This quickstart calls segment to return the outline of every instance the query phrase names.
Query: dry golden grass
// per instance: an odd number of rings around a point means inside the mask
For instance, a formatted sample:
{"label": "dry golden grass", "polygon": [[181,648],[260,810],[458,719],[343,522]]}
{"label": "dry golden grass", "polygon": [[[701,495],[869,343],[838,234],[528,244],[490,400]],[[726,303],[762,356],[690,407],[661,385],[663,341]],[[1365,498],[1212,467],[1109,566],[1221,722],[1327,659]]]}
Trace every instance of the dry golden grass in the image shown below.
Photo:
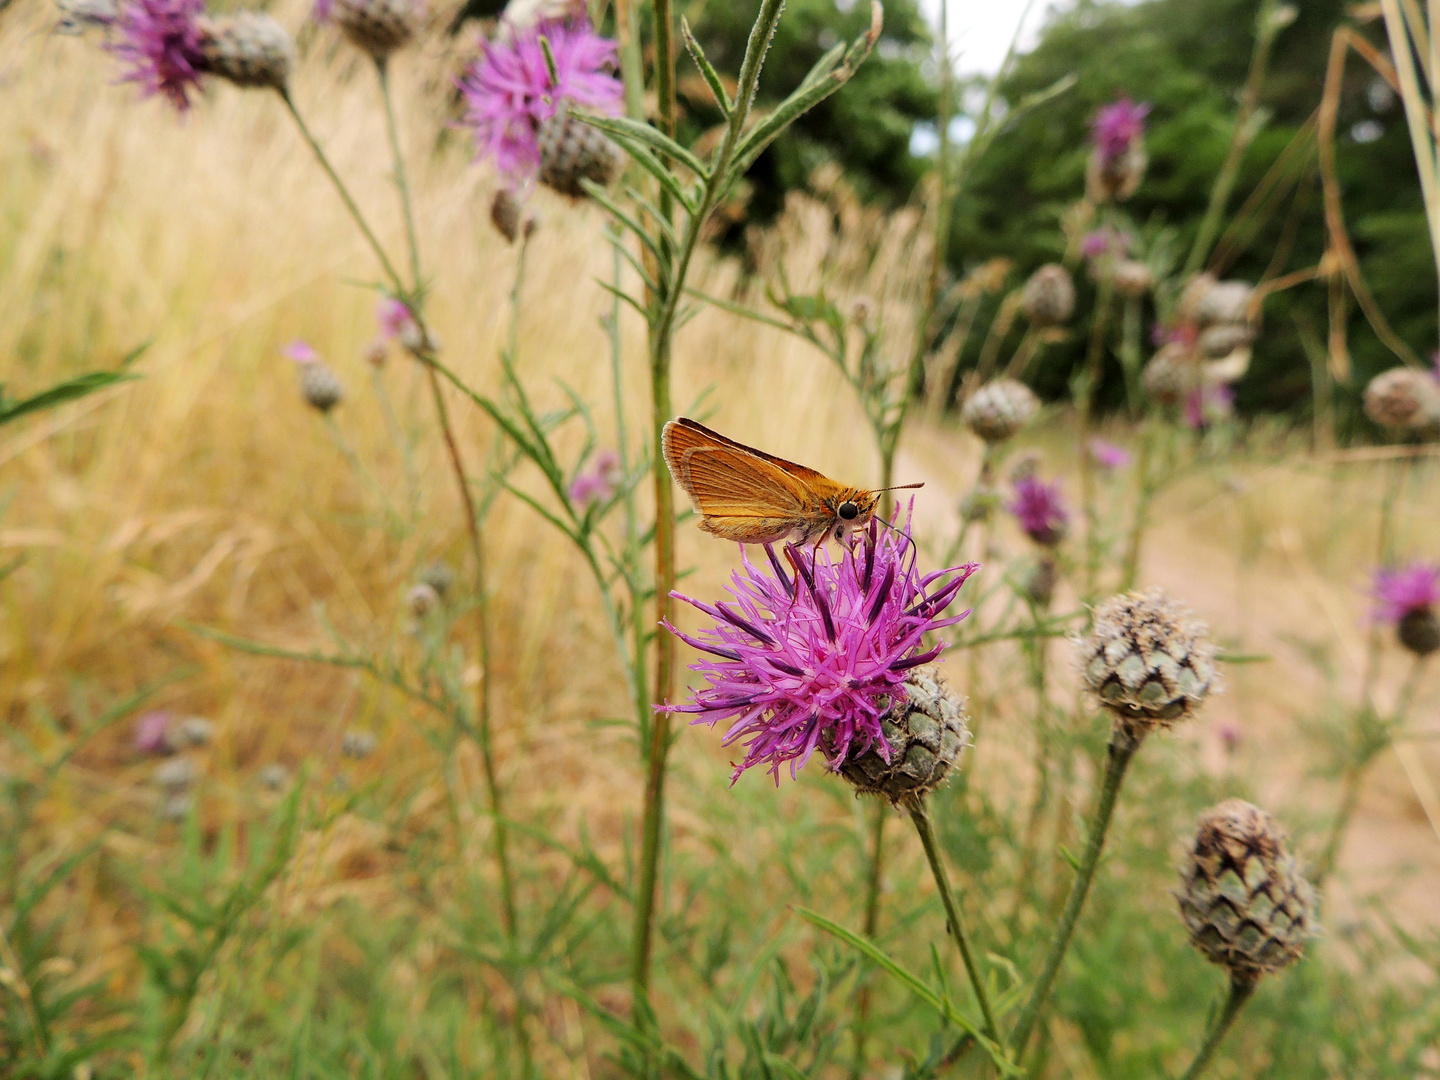
{"label": "dry golden grass", "polygon": [[[324,643],[315,606],[349,639],[379,647],[404,630],[403,595],[417,568],[438,557],[468,571],[458,506],[417,367],[395,355],[380,375],[417,443],[422,515],[416,528],[392,529],[298,393],[283,344],[304,337],[331,361],[350,391],[335,421],[399,508],[405,479],[361,354],[372,335],[375,266],[276,100],[219,86],[186,119],[111,82],[114,66],[87,41],[47,36],[48,4],[24,0],[0,16],[0,348],[13,394],[113,361],[146,340],[139,380],[10,429],[0,441],[0,479],[9,502],[0,523],[0,555],[26,559],[1,589],[0,704],[9,723],[24,724],[42,707],[69,716],[76,684],[119,695],[193,664],[197,669],[158,700],[216,720],[203,812],[211,822],[237,816],[257,798],[254,773],[267,762],[304,763],[415,794],[394,824],[402,838],[447,812],[434,754],[417,732],[418,718],[350,673],[238,655],[187,632],[184,621],[294,646]],[[1235,765],[1275,804],[1329,805],[1334,783],[1307,775],[1293,718],[1322,709],[1329,693],[1293,642],[1336,642],[1340,690],[1353,697],[1365,635],[1363,585],[1373,554],[1382,465],[1310,462],[1292,439],[1257,435],[1252,449],[1194,474],[1164,497],[1142,577],[1183,595],[1225,638],[1273,659],[1237,670],[1205,724],[1178,737],[1211,769],[1225,769],[1215,725],[1237,720],[1247,733]],[[617,858],[638,814],[640,779],[634,746],[596,720],[626,713],[624,686],[590,580],[568,545],[522,504],[500,498],[486,530],[497,617],[498,754],[514,817],[541,819],[571,838],[583,821],[602,852]],[[433,315],[447,362],[475,387],[494,389],[516,257],[486,220],[494,179],[436,114],[450,58],[436,47],[399,65],[397,79]],[[713,385],[712,421],[731,435],[858,482],[879,470],[861,412],[837,374],[806,344],[711,308],[686,325],[677,341],[675,402],[682,407]],[[610,424],[604,278],[611,267],[599,212],[541,195],[519,330],[519,368],[540,404],[561,404],[558,377],[595,403],[602,426]],[[908,355],[915,287],[925,261],[912,216],[884,222],[842,201],[839,210],[799,197],[763,248],[767,266],[783,257],[797,291],[814,285],[828,259],[844,292],[878,297],[895,356]],[[1417,794],[1440,784],[1440,753],[1424,742],[1407,744],[1409,773],[1390,752],[1371,776],[1343,865],[1356,895],[1402,887],[1407,918],[1434,923],[1440,847]],[[388,243],[402,239],[372,78],[314,41],[294,95]],[[402,869],[371,826],[348,817],[308,843],[291,882],[290,902],[321,907],[344,893],[384,906]],[[58,838],[92,836],[107,822],[158,800],[120,730],[88,749],[46,821]],[[951,425],[916,427],[903,444],[897,479],[925,479],[920,521],[936,540],[955,529],[954,501],[973,479],[979,449]],[[671,818],[681,856],[701,864],[725,841],[726,817],[713,812],[730,757],[706,731],[681,742]],[[1016,661],[998,649],[980,700],[994,709],[974,767],[1007,798],[1023,799]],[[762,873],[775,841],[762,828],[769,815],[848,821],[848,810],[805,807],[802,785],[774,790],[753,777],[736,789],[755,832],[737,859]],[[1433,460],[1416,463],[1400,506],[1402,551],[1440,557],[1440,485]],[[704,596],[728,574],[734,551],[688,529],[680,558],[700,571],[685,587]],[[643,427],[643,331],[632,316],[623,322],[630,431]],[[100,955],[123,939],[134,913],[111,909],[98,891],[80,919]],[[1031,437],[1057,472],[1072,472],[1068,420],[1057,413]],[[455,400],[465,456],[477,471],[492,443],[492,426]],[[350,726],[376,729],[381,752],[357,765],[340,761],[340,735]],[[735,265],[710,259],[696,284],[721,296],[747,295]],[[480,806],[480,770],[467,752],[456,774],[461,806]],[[1434,677],[1416,709],[1420,725],[1440,735]],[[112,841],[158,860],[160,834]],[[463,831],[478,858],[486,823],[474,810]],[[296,27],[303,5],[288,2],[278,14]]]}

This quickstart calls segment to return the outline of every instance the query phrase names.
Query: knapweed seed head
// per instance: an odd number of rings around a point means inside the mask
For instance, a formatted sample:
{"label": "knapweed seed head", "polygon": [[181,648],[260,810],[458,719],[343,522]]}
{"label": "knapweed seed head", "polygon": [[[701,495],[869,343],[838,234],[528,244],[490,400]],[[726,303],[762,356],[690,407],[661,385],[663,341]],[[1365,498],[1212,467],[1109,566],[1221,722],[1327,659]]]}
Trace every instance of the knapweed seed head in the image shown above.
{"label": "knapweed seed head", "polygon": [[[619,115],[623,87],[614,74],[618,56],[615,43],[596,34],[585,20],[549,20],[483,44],[481,55],[469,65],[459,85],[466,103],[464,123],[473,130],[479,159],[490,159],[512,186],[523,187],[539,174],[544,162],[540,134],[547,123],[579,106],[607,115]],[[572,188],[579,190],[579,168],[580,142],[590,143],[571,125],[586,126],[574,116],[546,129],[546,143],[551,149],[551,169],[559,176],[555,154],[573,149],[577,155],[570,160]],[[556,77],[553,84],[541,39],[549,46]],[[609,158],[614,151],[613,143],[602,152]],[[587,129],[600,139],[604,137],[595,129]]]}
{"label": "knapweed seed head", "polygon": [[1137,259],[1123,259],[1116,264],[1113,276],[1114,286],[1117,294],[1124,298],[1137,299],[1146,295],[1153,286],[1154,278],[1153,273],[1148,264]]}
{"label": "knapweed seed head", "polygon": [[421,581],[411,586],[405,597],[407,607],[412,615],[418,619],[423,619],[441,605],[441,598],[437,590],[427,582]]}
{"label": "knapweed seed head", "polygon": [[941,784],[958,764],[964,749],[971,744],[963,698],[953,692],[934,665],[924,665],[911,671],[904,682],[904,699],[894,703],[880,719],[884,753],[879,744],[845,761],[840,767],[841,774],[856,788],[857,794],[876,794],[889,800],[892,805],[914,805]]}
{"label": "knapweed seed head", "polygon": [[145,95],[161,94],[183,113],[190,107],[190,94],[201,87],[206,61],[202,48],[203,38],[201,21],[204,11],[204,0],[126,0],[119,12],[115,27],[116,39],[104,46],[127,67],[121,81],[137,83]]}
{"label": "knapweed seed head", "polygon": [[794,776],[818,750],[835,770],[872,749],[889,764],[892,756],[881,719],[907,699],[906,681],[915,669],[936,659],[944,644],[925,647],[924,635],[959,623],[968,613],[944,615],[976,563],[924,575],[918,571],[908,522],[897,518],[893,527],[882,531],[876,521],[859,542],[833,557],[827,548],[765,547],[768,569],[753,564],[742,547],[742,569],[733,574],[730,601],[711,604],[674,594],[715,621],[695,636],[666,627],[706,656],[691,668],[706,677],[687,704],[663,706],[669,711],[694,715],[696,724],[727,724],[723,744],[742,743],[747,755],[734,771],[732,783],[747,769],[764,765],[778,783],[782,765]]}
{"label": "knapweed seed head", "polygon": [[1013,499],[1007,507],[1029,537],[1042,546],[1053,547],[1063,539],[1068,531],[1069,513],[1058,483],[1046,483],[1030,472],[1017,478],[1013,485]]}
{"label": "knapweed seed head", "polygon": [[1146,364],[1141,375],[1142,387],[1151,398],[1159,404],[1172,407],[1182,404],[1190,393],[1199,386],[1201,371],[1199,359],[1192,339],[1171,338],[1164,343]]}
{"label": "knapweed seed head", "polygon": [[1364,392],[1364,412],[1370,420],[1396,434],[1429,435],[1440,429],[1440,378],[1414,368],[1402,365],[1383,372],[1370,381]]}
{"label": "knapweed seed head", "polygon": [[1091,633],[1077,644],[1078,664],[1083,682],[1120,724],[1136,734],[1159,728],[1169,728],[1192,716],[1218,681],[1207,627],[1161,589],[1146,592],[1121,594],[1104,601],[1094,610]]}
{"label": "knapweed seed head", "polygon": [[1197,346],[1201,355],[1208,360],[1219,360],[1230,356],[1240,349],[1248,347],[1255,338],[1254,330],[1247,322],[1216,324],[1208,327],[1199,334]]}
{"label": "knapweed seed head", "polygon": [[285,90],[295,59],[295,47],[290,34],[269,14],[253,11],[241,11],[232,15],[201,18],[200,23],[202,36],[201,49],[204,70],[240,87]]}
{"label": "knapweed seed head", "polygon": [[334,23],[352,44],[381,62],[411,41],[418,31],[424,14],[423,5],[416,0],[317,0],[312,12],[318,21]]}
{"label": "knapweed seed head", "polygon": [[1231,323],[1243,323],[1249,320],[1250,308],[1255,292],[1254,287],[1247,282],[1236,280],[1226,280],[1212,282],[1208,287],[1199,290],[1195,305],[1195,317],[1202,327]]}
{"label": "knapweed seed head", "polygon": [[1428,656],[1440,649],[1440,584],[1440,566],[1414,563],[1398,569],[1381,569],[1374,572],[1371,597],[1377,602],[1372,615],[1377,622],[1395,626],[1400,643],[1418,657]]}
{"label": "knapweed seed head", "polygon": [[1027,281],[1022,293],[1022,307],[1034,327],[1043,328],[1060,325],[1068,321],[1074,313],[1075,303],[1075,288],[1069,272],[1060,264],[1050,263],[1039,267]]}
{"label": "knapweed seed head", "polygon": [[1252,983],[1265,974],[1276,972],[1300,958],[1307,941],[1314,936],[1314,892],[1286,848],[1284,832],[1269,814],[1242,799],[1230,799],[1203,812],[1180,869],[1181,883],[1176,895],[1182,919],[1196,948],[1213,963],[1225,968],[1235,982]]}
{"label": "knapweed seed head", "polygon": [[297,366],[301,395],[306,403],[323,414],[328,413],[344,399],[344,388],[337,375],[308,343],[297,341],[286,347],[283,351]]}
{"label": "knapweed seed head", "polygon": [[1001,378],[990,381],[976,390],[965,402],[961,411],[962,422],[975,434],[988,443],[999,443],[1010,439],[1038,413],[1040,406],[1039,398],[1025,384],[1013,379]]}

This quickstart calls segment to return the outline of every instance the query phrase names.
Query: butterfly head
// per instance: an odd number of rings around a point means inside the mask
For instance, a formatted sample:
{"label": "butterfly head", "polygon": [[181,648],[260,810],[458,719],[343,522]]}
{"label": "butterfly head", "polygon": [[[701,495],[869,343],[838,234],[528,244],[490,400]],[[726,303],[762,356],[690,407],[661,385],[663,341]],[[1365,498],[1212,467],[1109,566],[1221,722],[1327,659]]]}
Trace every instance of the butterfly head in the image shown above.
{"label": "butterfly head", "polygon": [[850,530],[866,528],[874,516],[878,499],[878,493],[847,487],[825,502],[832,515],[833,523],[830,535],[843,543]]}

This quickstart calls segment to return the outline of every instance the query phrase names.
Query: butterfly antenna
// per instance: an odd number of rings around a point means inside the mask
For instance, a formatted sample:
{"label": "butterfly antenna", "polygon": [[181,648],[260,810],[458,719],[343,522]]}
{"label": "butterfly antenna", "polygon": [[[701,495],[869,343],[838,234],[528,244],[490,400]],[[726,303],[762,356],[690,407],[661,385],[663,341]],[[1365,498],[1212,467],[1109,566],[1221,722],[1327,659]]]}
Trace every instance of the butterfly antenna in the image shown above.
{"label": "butterfly antenna", "polygon": [[924,482],[917,482],[908,484],[898,485],[876,489],[872,489],[872,493],[877,493],[891,491],[917,489],[924,487]]}
{"label": "butterfly antenna", "polygon": [[[881,517],[877,515],[871,519],[880,525],[892,531],[913,547],[915,543],[914,539],[909,535]],[[906,485],[906,487],[915,487],[921,485]],[[918,547],[915,552],[918,554]]]}

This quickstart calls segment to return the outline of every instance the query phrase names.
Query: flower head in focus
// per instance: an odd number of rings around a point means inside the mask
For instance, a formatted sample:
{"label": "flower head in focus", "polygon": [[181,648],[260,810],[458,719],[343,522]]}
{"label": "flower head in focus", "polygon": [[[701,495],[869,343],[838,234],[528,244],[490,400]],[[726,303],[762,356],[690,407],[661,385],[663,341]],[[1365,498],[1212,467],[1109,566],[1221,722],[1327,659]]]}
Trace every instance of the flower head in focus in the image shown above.
{"label": "flower head in focus", "polygon": [[1144,134],[1144,122],[1151,109],[1149,104],[1137,104],[1127,97],[1123,97],[1101,108],[1091,121],[1091,140],[1103,165],[1109,166],[1124,157]]}
{"label": "flower head in focus", "polygon": [[204,0],[129,0],[120,10],[117,22],[118,40],[104,46],[128,68],[121,81],[138,83],[145,95],[162,94],[182,113],[190,107],[190,92],[201,87],[204,67],[203,36],[200,20],[204,13]]}
{"label": "flower head in focus", "polygon": [[788,544],[784,550],[795,574],[788,574],[774,548],[766,544],[769,570],[754,565],[742,547],[743,568],[732,576],[731,601],[711,604],[673,593],[716,621],[693,637],[666,624],[671,631],[707,656],[691,668],[707,678],[686,705],[664,705],[666,711],[693,714],[697,724],[727,723],[723,744],[743,743],[747,755],[734,771],[732,783],[747,769],[764,764],[778,785],[780,768],[788,763],[792,779],[818,749],[835,769],[873,748],[888,760],[889,749],[880,721],[890,708],[906,701],[905,680],[912,670],[937,658],[943,646],[923,647],[924,634],[956,624],[969,614],[941,617],[978,564],[971,564],[924,575],[917,570],[908,522],[883,532],[875,521],[862,541],[833,558],[826,548],[803,550]]}
{"label": "flower head in focus", "polygon": [[1014,482],[1014,498],[1008,507],[1028,536],[1036,542],[1047,547],[1056,545],[1067,533],[1069,515],[1059,485],[1045,483],[1031,472],[1018,477]]}
{"label": "flower head in focus", "polygon": [[570,501],[582,509],[608,501],[614,494],[618,487],[620,460],[616,451],[605,451],[596,456],[591,469],[580,473],[573,480],[568,490]]}
{"label": "flower head in focus", "polygon": [[[574,104],[609,115],[619,115],[623,86],[613,72],[618,62],[615,42],[597,35],[584,20],[550,20],[536,24],[507,37],[483,43],[481,56],[470,64],[459,84],[466,103],[464,123],[474,131],[478,158],[492,158],[500,172],[515,184],[527,183],[540,167],[541,155],[537,134],[541,125],[555,116],[564,103]],[[540,38],[549,44],[556,75],[553,85]]]}
{"label": "flower head in focus", "polygon": [[1379,569],[1374,572],[1371,593],[1376,604],[1372,616],[1377,622],[1396,625],[1414,613],[1440,608],[1440,566],[1413,563],[1398,569]]}
{"label": "flower head in focus", "polygon": [[1129,465],[1131,458],[1130,453],[1121,447],[1095,436],[1087,444],[1088,451],[1092,459],[1105,470],[1116,470],[1124,468]]}

